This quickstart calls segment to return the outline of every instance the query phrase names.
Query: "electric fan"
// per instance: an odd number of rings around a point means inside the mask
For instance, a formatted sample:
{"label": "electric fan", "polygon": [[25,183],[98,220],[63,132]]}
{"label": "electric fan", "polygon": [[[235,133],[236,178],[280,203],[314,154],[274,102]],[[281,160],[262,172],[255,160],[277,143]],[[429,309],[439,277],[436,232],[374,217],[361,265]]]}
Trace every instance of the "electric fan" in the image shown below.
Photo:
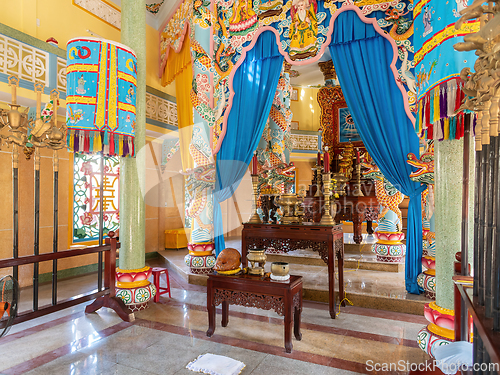
{"label": "electric fan", "polygon": [[10,328],[17,314],[19,295],[19,287],[17,282],[12,276],[8,275],[0,279],[0,337],[6,335]]}

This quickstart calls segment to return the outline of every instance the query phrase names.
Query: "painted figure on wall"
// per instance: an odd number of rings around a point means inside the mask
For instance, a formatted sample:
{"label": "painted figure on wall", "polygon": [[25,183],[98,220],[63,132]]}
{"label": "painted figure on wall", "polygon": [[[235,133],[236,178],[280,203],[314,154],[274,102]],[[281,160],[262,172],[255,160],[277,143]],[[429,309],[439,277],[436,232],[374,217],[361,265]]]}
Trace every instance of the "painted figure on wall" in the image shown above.
{"label": "painted figure on wall", "polygon": [[431,23],[432,19],[432,7],[430,8],[427,6],[424,7],[423,21],[424,27],[424,31],[423,36],[425,36],[429,34],[433,31],[433,28]]}
{"label": "painted figure on wall", "polygon": [[233,9],[232,17],[229,22],[229,32],[231,36],[238,35],[243,35],[248,33],[252,31],[257,27],[258,23],[258,19],[256,14],[253,8],[253,4],[252,0],[236,0],[233,5]]}
{"label": "painted figure on wall", "polygon": [[80,78],[78,80],[78,86],[76,90],[77,93],[81,95],[84,95],[86,92],[85,86],[86,80],[84,79],[84,75],[82,74]]}
{"label": "painted figure on wall", "polygon": [[317,52],[317,43],[318,23],[316,15],[317,7],[315,0],[293,0],[293,4],[291,10],[290,41],[290,47],[289,51],[290,59],[295,60],[315,56]]}

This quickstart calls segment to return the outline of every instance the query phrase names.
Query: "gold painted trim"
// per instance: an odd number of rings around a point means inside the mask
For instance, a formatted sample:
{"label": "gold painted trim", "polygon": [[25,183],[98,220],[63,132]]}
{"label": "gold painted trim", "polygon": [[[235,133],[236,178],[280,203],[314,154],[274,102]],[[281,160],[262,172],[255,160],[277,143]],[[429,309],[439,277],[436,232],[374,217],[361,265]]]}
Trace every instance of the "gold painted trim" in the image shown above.
{"label": "gold painted trim", "polygon": [[117,267],[116,270],[117,273],[137,273],[144,272],[150,269],[149,265],[139,269],[125,270],[121,269]]}
{"label": "gold painted trim", "polygon": [[207,251],[195,251],[189,250],[189,254],[195,256],[206,256],[211,255],[213,254],[213,250]]}
{"label": "gold painted trim", "polygon": [[116,282],[116,287],[120,288],[124,288],[128,289],[142,287],[146,286],[150,284],[149,280],[138,280],[140,281],[128,282]]}
{"label": "gold painted trim", "polygon": [[74,64],[72,65],[71,65],[66,68],[66,72],[67,74],[75,72],[96,72],[98,71],[98,67],[97,65],[85,64]]}
{"label": "gold painted trim", "polygon": [[402,244],[401,241],[391,240],[379,240],[378,239],[377,244],[388,245],[395,245]]}
{"label": "gold painted trim", "polygon": [[473,281],[472,280],[464,279],[457,279],[453,281],[455,282],[453,283],[456,283],[457,285],[457,283],[469,286],[469,285],[471,286],[473,285]]}
{"label": "gold painted trim", "polygon": [[427,327],[430,332],[432,333],[448,339],[451,340],[455,340],[454,331],[449,329],[438,326],[432,323],[430,323]]}
{"label": "gold painted trim", "polygon": [[443,308],[437,305],[435,301],[434,301],[429,304],[429,307],[433,310],[440,312],[440,313],[448,315],[453,316],[455,315],[455,311],[453,309],[449,309]]}
{"label": "gold painted trim", "polygon": [[425,271],[424,274],[431,276],[435,276],[435,269],[429,269]]}
{"label": "gold painted trim", "polygon": [[237,273],[241,271],[241,269],[239,266],[237,269],[228,271],[217,271],[216,270],[217,274],[226,275],[232,275]]}

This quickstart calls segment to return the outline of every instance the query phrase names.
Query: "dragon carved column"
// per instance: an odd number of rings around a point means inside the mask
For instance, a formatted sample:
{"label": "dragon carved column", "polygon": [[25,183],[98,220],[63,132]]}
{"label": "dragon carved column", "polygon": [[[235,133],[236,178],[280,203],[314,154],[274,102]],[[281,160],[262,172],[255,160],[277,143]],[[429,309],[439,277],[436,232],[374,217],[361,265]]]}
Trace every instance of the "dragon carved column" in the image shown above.
{"label": "dragon carved column", "polygon": [[432,142],[419,159],[412,153],[408,154],[408,163],[418,169],[410,174],[410,178],[414,181],[422,183],[427,185],[427,189],[422,194],[422,210],[423,232],[423,251],[422,264],[427,270],[421,273],[417,278],[418,285],[423,289],[427,298],[435,299],[436,290],[435,275],[435,240],[434,217],[434,146]]}
{"label": "dragon carved column", "polygon": [[190,154],[194,162],[194,168],[186,171],[187,178],[185,186],[188,197],[188,201],[186,209],[186,216],[191,217],[191,234],[188,246],[189,253],[185,258],[185,262],[192,273],[199,274],[205,274],[209,272],[215,264],[213,233],[213,197],[212,193],[215,181],[215,165],[210,146],[208,135],[208,127],[202,121],[193,126],[193,134],[189,149]]}

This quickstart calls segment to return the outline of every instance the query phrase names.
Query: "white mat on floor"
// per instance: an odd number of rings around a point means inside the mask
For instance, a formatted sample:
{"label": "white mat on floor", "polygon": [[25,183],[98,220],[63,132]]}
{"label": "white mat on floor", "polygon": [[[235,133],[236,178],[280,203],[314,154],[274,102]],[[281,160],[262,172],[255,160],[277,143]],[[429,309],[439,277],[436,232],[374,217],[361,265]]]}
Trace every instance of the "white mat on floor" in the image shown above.
{"label": "white mat on floor", "polygon": [[216,355],[209,353],[201,355],[195,360],[189,363],[186,368],[192,371],[199,372],[212,375],[237,375],[244,369],[245,365],[244,363],[225,356]]}

